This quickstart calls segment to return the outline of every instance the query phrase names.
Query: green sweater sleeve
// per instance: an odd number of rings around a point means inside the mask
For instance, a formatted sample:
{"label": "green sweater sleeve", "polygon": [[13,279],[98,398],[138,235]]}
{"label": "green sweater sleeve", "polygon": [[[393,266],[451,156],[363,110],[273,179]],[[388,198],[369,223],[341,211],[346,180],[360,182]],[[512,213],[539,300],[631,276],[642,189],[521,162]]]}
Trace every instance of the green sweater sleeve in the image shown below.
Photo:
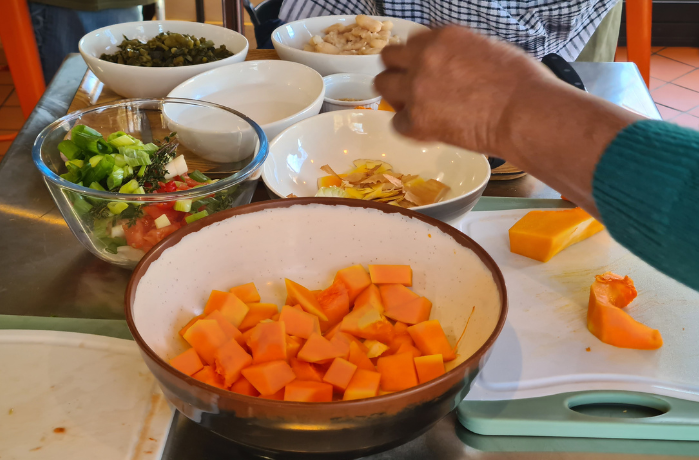
{"label": "green sweater sleeve", "polygon": [[598,163],[593,180],[593,195],[602,220],[612,236],[621,244],[653,267],[694,289],[699,290],[699,132],[665,122],[646,120],[635,123],[622,130],[608,147]]}

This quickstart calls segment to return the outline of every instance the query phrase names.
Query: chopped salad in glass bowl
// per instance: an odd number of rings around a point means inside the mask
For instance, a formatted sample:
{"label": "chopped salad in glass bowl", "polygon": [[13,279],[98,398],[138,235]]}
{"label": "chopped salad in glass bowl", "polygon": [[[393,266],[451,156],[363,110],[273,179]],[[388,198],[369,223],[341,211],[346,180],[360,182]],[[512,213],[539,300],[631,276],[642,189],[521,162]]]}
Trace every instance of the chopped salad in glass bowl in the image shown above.
{"label": "chopped salad in glass bowl", "polygon": [[[33,150],[34,162],[43,175],[50,192],[70,228],[82,244],[101,259],[120,266],[133,267],[145,253],[167,236],[190,223],[222,210],[249,203],[257,183],[258,171],[267,154],[267,139],[259,126],[239,112],[211,103],[178,99],[145,99],[123,101],[94,107],[68,115],[49,125],[38,137]],[[211,161],[210,151],[216,151],[216,162]],[[223,136],[226,142],[224,149],[220,143]]]}

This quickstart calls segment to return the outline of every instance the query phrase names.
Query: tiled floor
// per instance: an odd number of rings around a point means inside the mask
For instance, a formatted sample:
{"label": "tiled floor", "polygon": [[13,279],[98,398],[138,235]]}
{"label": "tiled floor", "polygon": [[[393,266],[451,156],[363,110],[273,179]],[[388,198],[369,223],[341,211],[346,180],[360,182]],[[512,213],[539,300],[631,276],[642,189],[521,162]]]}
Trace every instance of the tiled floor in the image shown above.
{"label": "tiled floor", "polygon": [[[699,130],[699,48],[663,47],[652,48],[650,88],[652,96],[663,119],[684,126]],[[19,130],[23,124],[24,120],[10,74],[7,68],[4,54],[0,48],[0,135],[13,133]],[[626,61],[626,48],[620,47],[617,52],[617,61]],[[0,160],[4,155],[12,142],[0,142]]]}

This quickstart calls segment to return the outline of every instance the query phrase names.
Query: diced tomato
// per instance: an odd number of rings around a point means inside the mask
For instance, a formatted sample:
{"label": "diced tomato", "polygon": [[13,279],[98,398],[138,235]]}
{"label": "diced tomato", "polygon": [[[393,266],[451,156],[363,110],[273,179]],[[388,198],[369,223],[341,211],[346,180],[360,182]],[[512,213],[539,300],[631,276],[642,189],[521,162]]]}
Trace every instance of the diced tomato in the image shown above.
{"label": "diced tomato", "polygon": [[128,245],[134,248],[138,249],[142,248],[143,244],[143,237],[146,232],[144,228],[143,220],[138,219],[135,224],[130,227],[126,224],[123,225],[126,240]]}
{"label": "diced tomato", "polygon": [[148,246],[148,250],[162,240],[167,236],[173,233],[180,228],[180,223],[174,223],[170,225],[159,229],[155,228],[151,229],[148,233],[143,236],[144,246]]}
{"label": "diced tomato", "polygon": [[[175,210],[171,208],[174,206],[174,202],[169,203],[162,203],[155,205],[143,206],[143,211],[152,218],[156,219],[165,214],[171,223],[178,222],[184,218],[186,213]],[[160,206],[162,205],[171,205],[169,206]]]}
{"label": "diced tomato", "polygon": [[202,184],[192,179],[187,175],[189,174],[184,174],[180,176],[183,180],[189,187],[193,187],[199,185],[201,185]]}

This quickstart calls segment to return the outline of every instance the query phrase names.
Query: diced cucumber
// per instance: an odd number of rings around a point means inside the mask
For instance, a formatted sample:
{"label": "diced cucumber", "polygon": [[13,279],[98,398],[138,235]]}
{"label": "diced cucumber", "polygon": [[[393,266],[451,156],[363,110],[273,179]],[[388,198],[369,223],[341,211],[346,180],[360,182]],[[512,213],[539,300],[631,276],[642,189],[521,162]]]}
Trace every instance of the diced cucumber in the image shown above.
{"label": "diced cucumber", "polygon": [[103,156],[101,155],[95,155],[89,159],[89,162],[92,168],[96,167],[98,163],[102,160]]}
{"label": "diced cucumber", "polygon": [[186,217],[185,220],[188,224],[192,223],[205,217],[209,215],[207,211],[203,209],[203,211],[196,213]]}
{"label": "diced cucumber", "polygon": [[119,190],[119,193],[131,194],[136,192],[135,191],[139,188],[139,184],[137,180],[133,179],[132,180],[123,185]]}
{"label": "diced cucumber", "polygon": [[190,212],[192,204],[192,200],[191,199],[187,200],[177,200],[174,206],[174,210],[184,212]]}
{"label": "diced cucumber", "polygon": [[128,204],[123,202],[118,202],[114,201],[116,202],[111,202],[107,204],[107,206],[111,213],[116,215],[120,214],[125,210],[128,208]]}
{"label": "diced cucumber", "polygon": [[156,228],[159,229],[169,226],[171,223],[168,218],[165,214],[163,214],[154,221]]}

